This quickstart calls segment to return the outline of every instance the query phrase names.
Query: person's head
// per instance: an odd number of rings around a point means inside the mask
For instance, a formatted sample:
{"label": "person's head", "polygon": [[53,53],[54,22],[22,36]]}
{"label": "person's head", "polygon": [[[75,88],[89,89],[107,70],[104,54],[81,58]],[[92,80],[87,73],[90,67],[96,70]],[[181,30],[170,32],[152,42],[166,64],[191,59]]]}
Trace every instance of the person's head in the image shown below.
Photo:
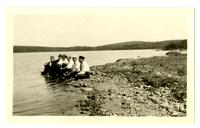
{"label": "person's head", "polygon": [[76,62],[77,60],[77,56],[73,56],[72,58],[73,62]]}
{"label": "person's head", "polygon": [[70,61],[71,60],[71,56],[67,56],[67,60]]}
{"label": "person's head", "polygon": [[85,59],[85,57],[81,56],[79,56],[79,62],[82,63]]}
{"label": "person's head", "polygon": [[64,53],[62,56],[62,60],[65,60],[66,59],[66,55]]}
{"label": "person's head", "polygon": [[60,53],[58,56],[58,59],[62,59],[62,55]]}
{"label": "person's head", "polygon": [[54,56],[50,56],[50,61],[53,61],[54,60]]}

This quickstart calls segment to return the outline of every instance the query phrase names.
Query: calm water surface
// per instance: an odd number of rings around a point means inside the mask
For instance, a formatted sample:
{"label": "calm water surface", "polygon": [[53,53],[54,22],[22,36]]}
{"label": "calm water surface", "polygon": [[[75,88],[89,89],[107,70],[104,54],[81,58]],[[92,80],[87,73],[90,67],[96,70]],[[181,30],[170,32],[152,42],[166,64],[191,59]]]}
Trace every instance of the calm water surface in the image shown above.
{"label": "calm water surface", "polygon": [[[66,91],[66,85],[64,89],[61,83],[56,82],[47,80],[42,76],[41,77],[40,72],[43,68],[43,64],[49,60],[49,56],[53,55],[57,58],[58,54],[75,55],[82,55],[86,57],[86,60],[90,66],[97,65],[105,64],[107,63],[114,62],[118,59],[125,58],[136,58],[156,56],[161,56],[165,55],[166,51],[146,50],[117,50],[115,51],[91,51],[69,52],[50,52],[28,53],[14,53],[14,78],[13,112],[14,115],[63,115],[64,113],[68,115],[78,115],[76,108],[74,107],[74,103],[82,96],[81,92],[75,91],[70,93]],[[72,88],[69,86],[69,90]]]}

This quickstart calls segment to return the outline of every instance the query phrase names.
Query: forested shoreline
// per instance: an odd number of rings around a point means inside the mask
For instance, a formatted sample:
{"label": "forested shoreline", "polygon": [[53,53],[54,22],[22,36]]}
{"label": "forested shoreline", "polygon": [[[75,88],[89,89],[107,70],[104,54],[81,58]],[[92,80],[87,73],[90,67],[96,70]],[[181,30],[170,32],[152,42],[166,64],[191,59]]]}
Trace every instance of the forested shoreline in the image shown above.
{"label": "forested shoreline", "polygon": [[187,40],[185,39],[181,40],[170,40],[153,42],[137,41],[131,41],[118,43],[105,45],[92,47],[87,46],[83,46],[65,47],[52,47],[34,46],[13,46],[13,51],[14,53],[25,52],[50,52],[67,51],[88,51],[105,50],[125,50],[142,49],[155,49],[168,50],[181,49],[179,50],[187,49]]}

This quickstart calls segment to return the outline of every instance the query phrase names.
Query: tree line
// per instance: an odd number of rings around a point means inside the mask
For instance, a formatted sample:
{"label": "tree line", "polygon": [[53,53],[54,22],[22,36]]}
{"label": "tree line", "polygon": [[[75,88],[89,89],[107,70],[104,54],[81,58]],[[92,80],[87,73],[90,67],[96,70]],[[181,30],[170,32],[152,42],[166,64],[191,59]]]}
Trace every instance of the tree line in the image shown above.
{"label": "tree line", "polygon": [[83,46],[65,47],[51,47],[33,46],[13,46],[13,51],[14,53],[21,52],[48,52],[65,51],[86,51],[103,50],[124,50],[141,49],[157,49],[166,50],[183,49],[187,49],[187,40],[185,39],[181,40],[170,40],[153,42],[139,41],[131,41],[118,43],[105,45],[92,47]]}

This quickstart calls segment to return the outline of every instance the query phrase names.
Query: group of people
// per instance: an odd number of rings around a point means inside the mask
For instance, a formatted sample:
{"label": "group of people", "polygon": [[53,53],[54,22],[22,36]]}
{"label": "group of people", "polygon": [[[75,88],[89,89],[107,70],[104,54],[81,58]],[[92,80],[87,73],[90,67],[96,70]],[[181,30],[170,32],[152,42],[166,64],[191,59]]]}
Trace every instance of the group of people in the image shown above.
{"label": "group of people", "polygon": [[68,56],[64,54],[64,55],[59,54],[58,57],[58,59],[55,59],[54,56],[50,56],[50,61],[44,64],[44,69],[41,74],[44,75],[45,75],[51,78],[63,78],[67,79],[74,78],[77,80],[78,79],[82,79],[89,78],[90,73],[90,69],[89,66],[85,60],[85,57],[83,56]]}

